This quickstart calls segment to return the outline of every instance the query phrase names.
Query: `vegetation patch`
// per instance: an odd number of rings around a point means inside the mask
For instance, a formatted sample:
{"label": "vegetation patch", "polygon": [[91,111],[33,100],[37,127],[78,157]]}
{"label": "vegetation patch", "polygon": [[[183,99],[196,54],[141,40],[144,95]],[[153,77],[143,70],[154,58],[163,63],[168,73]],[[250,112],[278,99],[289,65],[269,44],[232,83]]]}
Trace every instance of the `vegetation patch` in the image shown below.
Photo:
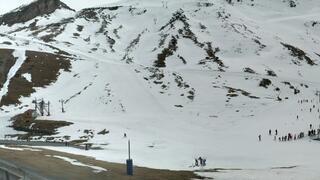
{"label": "vegetation patch", "polygon": [[271,76],[276,77],[278,75],[272,70],[266,70],[268,76]]}
{"label": "vegetation patch", "polygon": [[300,90],[292,85],[290,82],[281,82],[284,84],[288,86],[289,86],[290,89],[292,89],[295,95],[300,93]]}
{"label": "vegetation patch", "polygon": [[[26,60],[17,72],[15,76],[11,79],[8,88],[8,93],[1,98],[0,106],[14,104],[20,104],[19,97],[28,97],[31,93],[35,92],[35,87],[44,87],[56,81],[60,73],[59,74],[59,70],[70,71],[71,65],[68,57],[49,53],[38,52],[32,51],[26,51]],[[22,75],[27,73],[31,75],[31,82],[24,78]]]}
{"label": "vegetation patch", "polygon": [[14,64],[16,60],[15,59],[13,55],[12,56],[13,50],[7,49],[0,49],[0,89],[2,88],[7,78],[7,75],[10,69]]}
{"label": "vegetation patch", "polygon": [[243,71],[247,73],[256,74],[256,72],[252,69],[248,67],[244,68]]}
{"label": "vegetation patch", "polygon": [[44,27],[39,27],[37,26],[32,28],[35,30],[32,34],[33,36],[37,36],[41,33],[45,32],[48,34],[40,37],[38,38],[42,39],[45,42],[49,42],[54,41],[54,38],[61,34],[65,29],[68,24],[74,22],[74,18],[66,18],[68,19],[64,19],[57,23],[53,23],[48,25]]}
{"label": "vegetation patch", "polygon": [[252,94],[244,90],[230,87],[226,86],[223,87],[227,89],[228,89],[228,92],[227,96],[230,97],[236,97],[240,95],[238,93],[242,94],[244,96],[254,99],[260,99],[259,97],[251,95]]}
{"label": "vegetation patch", "polygon": [[10,128],[11,126],[14,130],[27,132],[27,135],[21,136],[18,138],[28,138],[32,136],[39,136],[52,135],[57,134],[57,129],[61,127],[72,125],[73,123],[68,122],[64,121],[44,120],[37,120],[35,115],[35,111],[33,110],[28,110],[23,113],[15,116],[10,119],[11,123]]}
{"label": "vegetation patch", "polygon": [[259,85],[261,87],[268,88],[268,86],[272,84],[271,80],[263,78],[260,82]]}
{"label": "vegetation patch", "polygon": [[50,14],[54,12],[58,9],[64,9],[73,10],[59,0],[37,0],[26,6],[20,7],[20,9],[16,11],[12,11],[8,13],[1,16],[0,19],[0,24],[6,24],[10,26],[11,26],[17,23],[24,23],[35,18],[36,17]]}
{"label": "vegetation patch", "polygon": [[[308,56],[307,55],[304,51],[298,48],[288,44],[282,43],[281,44],[290,51],[291,56],[296,57],[301,61],[305,60],[308,64],[312,66],[317,64]],[[294,64],[300,65],[299,64],[301,63],[298,61],[292,60]]]}
{"label": "vegetation patch", "polygon": [[165,47],[159,55],[158,53],[157,59],[154,63],[154,66],[157,67],[161,68],[166,67],[166,62],[165,64],[166,58],[167,58],[173,55],[173,54],[177,49],[178,48],[177,45],[178,41],[177,43],[177,38],[173,36],[172,36],[168,46],[166,49]]}
{"label": "vegetation patch", "polygon": [[212,44],[211,42],[208,42],[207,41],[205,50],[207,54],[207,57],[199,62],[200,65],[205,65],[209,62],[213,62],[217,64],[218,65],[218,69],[221,71],[226,71],[223,69],[228,67],[226,66],[225,66],[221,59],[216,55],[220,50],[221,49],[217,48],[213,49]]}

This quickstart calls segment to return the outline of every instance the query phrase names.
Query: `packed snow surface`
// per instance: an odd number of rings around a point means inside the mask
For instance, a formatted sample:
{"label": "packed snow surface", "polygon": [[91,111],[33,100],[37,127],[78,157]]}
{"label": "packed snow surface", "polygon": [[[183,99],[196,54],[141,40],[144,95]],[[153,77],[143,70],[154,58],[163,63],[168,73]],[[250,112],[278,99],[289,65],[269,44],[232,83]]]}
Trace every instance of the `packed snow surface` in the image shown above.
{"label": "packed snow surface", "polygon": [[93,169],[95,173],[98,173],[103,171],[107,171],[107,170],[101,167],[90,165],[85,164],[78,161],[77,160],[66,157],[54,155],[55,156],[47,155],[49,157],[53,157],[64,160],[64,161],[68,162],[73,165],[77,166],[81,166],[86,167]]}

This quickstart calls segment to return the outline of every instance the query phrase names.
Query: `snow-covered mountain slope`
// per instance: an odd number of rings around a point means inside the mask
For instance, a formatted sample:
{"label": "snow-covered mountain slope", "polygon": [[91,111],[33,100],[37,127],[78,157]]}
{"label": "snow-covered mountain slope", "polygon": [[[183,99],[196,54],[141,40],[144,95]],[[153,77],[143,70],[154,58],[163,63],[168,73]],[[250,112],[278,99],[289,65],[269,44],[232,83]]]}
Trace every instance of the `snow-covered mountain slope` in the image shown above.
{"label": "snow-covered mountain slope", "polygon": [[[73,9],[78,10],[80,10],[84,8],[104,6],[109,4],[112,3],[119,1],[120,0],[93,0],[95,1],[89,0],[83,0],[79,1],[71,0],[60,0],[63,2]],[[29,4],[35,0],[9,0],[11,1],[0,0],[1,3],[5,3],[5,7],[4,5],[0,7],[0,14],[4,14],[9,12],[12,10],[17,8],[17,7]]]}
{"label": "snow-covered mountain slope", "polygon": [[[88,140],[106,149],[93,154],[98,158],[118,162],[123,160],[126,150],[126,140],[122,136],[126,132],[134,144],[134,156],[138,165],[161,168],[182,169],[190,169],[194,157],[203,156],[207,157],[208,168],[240,168],[244,169],[263,168],[265,173],[276,174],[281,170],[271,168],[287,166],[298,166],[297,177],[304,177],[307,172],[312,171],[318,160],[315,149],[320,145],[316,142],[309,142],[307,138],[292,142],[274,142],[272,137],[266,136],[269,129],[278,129],[280,135],[306,131],[311,123],[318,128],[319,122],[319,102],[316,94],[320,84],[318,77],[320,60],[319,39],[320,18],[319,3],[315,0],[278,1],[246,0],[241,1],[211,0],[158,1],[154,0],[125,0],[106,6],[75,11],[65,6],[59,6],[53,11],[46,11],[27,20],[10,23],[4,22],[0,27],[0,48],[4,55],[0,58],[1,116],[11,116],[33,107],[31,102],[35,98],[43,98],[50,101],[52,106],[52,116],[42,118],[71,121],[74,125],[60,129],[57,140],[70,135],[72,140],[88,136],[84,130],[92,130],[95,135]],[[65,100],[66,113],[61,113],[59,100]],[[14,18],[23,15],[21,8],[13,11]],[[96,134],[105,128],[111,131],[106,136]],[[289,180],[291,171],[281,171]],[[309,173],[310,178],[319,178],[319,174]],[[257,142],[258,134],[262,134],[263,142]],[[308,103],[297,103],[303,99],[308,99]]]}

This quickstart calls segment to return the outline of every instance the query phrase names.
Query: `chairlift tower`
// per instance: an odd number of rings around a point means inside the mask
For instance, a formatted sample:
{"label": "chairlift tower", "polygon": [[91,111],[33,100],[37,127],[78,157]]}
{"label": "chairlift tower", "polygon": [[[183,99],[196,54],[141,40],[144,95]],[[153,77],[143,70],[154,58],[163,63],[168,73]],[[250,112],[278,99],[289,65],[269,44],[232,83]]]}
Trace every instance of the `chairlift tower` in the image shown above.
{"label": "chairlift tower", "polygon": [[39,100],[35,99],[36,100],[33,100],[34,105],[35,103],[35,109],[34,109],[37,115],[38,113],[42,116],[44,116],[46,112],[47,117],[48,116],[50,116],[51,115],[50,110],[50,101],[46,102],[45,103],[44,99]]}
{"label": "chairlift tower", "polygon": [[61,112],[64,113],[65,113],[64,105],[65,101],[66,100],[61,99],[61,100],[58,101],[61,103]]}

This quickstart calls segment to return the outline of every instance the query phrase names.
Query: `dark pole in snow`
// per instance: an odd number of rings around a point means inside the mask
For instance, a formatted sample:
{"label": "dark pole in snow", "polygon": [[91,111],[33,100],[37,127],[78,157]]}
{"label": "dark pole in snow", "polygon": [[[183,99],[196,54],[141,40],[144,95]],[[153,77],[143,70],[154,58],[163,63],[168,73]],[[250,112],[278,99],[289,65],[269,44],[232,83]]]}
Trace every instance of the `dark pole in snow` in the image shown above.
{"label": "dark pole in snow", "polygon": [[44,116],[44,104],[45,106],[44,102],[45,103],[43,99],[42,99],[40,103],[40,110],[41,116]]}
{"label": "dark pole in snow", "polygon": [[47,116],[50,116],[50,101],[48,101],[48,109]]}
{"label": "dark pole in snow", "polygon": [[64,100],[62,98],[60,101],[61,103],[62,113],[65,113],[64,106]]}
{"label": "dark pole in snow", "polygon": [[128,140],[128,155],[129,159],[131,159],[130,154],[130,140]]}

